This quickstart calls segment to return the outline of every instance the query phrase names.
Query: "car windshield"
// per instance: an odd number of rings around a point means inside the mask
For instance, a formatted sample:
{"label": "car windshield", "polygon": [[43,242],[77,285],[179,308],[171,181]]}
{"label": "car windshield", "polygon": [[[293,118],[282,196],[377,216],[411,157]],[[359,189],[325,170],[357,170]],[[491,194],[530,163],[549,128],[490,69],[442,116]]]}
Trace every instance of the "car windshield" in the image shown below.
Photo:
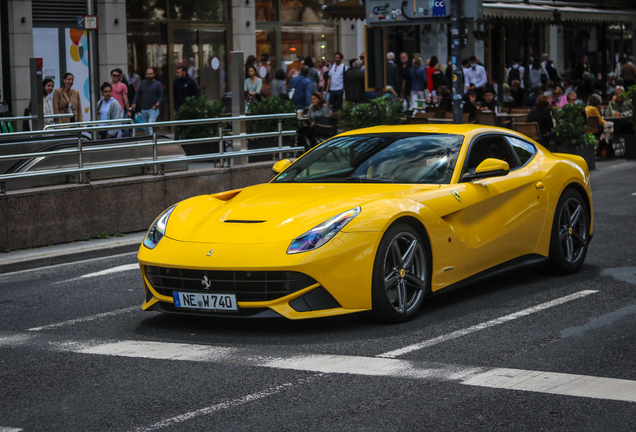
{"label": "car windshield", "polygon": [[404,134],[376,134],[356,135],[337,137],[324,143],[303,157],[274,179],[274,183],[297,182],[302,183],[317,182],[338,183],[343,182],[378,183],[424,183],[449,184],[451,179],[464,136],[447,134]]}

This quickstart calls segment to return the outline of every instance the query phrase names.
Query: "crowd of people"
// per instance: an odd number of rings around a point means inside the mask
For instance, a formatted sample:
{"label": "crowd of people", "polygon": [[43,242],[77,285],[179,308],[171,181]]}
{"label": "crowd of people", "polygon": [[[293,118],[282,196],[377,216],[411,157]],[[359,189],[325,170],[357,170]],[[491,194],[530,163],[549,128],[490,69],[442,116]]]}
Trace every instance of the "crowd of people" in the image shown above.
{"label": "crowd of people", "polygon": [[[475,121],[477,110],[497,111],[507,107],[525,107],[532,108],[526,121],[538,123],[542,135],[546,141],[554,124],[550,110],[561,108],[567,104],[584,104],[586,115],[598,117],[600,127],[605,129],[608,116],[612,118],[612,127],[615,133],[633,133],[631,123],[624,118],[631,115],[631,108],[624,98],[625,89],[636,83],[636,68],[633,57],[618,59],[608,76],[607,83],[600,82],[595,65],[584,54],[576,68],[559,74],[547,53],[531,60],[527,76],[520,57],[515,58],[513,63],[506,71],[503,94],[498,95],[494,86],[489,83],[488,71],[476,56],[471,56],[461,62],[463,81],[462,109],[470,122]],[[321,118],[331,117],[332,111],[342,109],[344,102],[363,103],[377,96],[377,92],[367,92],[365,85],[365,56],[362,52],[358,58],[345,61],[343,54],[336,51],[332,60],[320,59],[316,62],[309,56],[271,74],[268,55],[262,54],[260,64],[253,54],[246,59],[245,70],[244,96],[247,103],[260,100],[264,97],[278,97],[291,100],[297,108],[307,113],[307,120],[298,131],[310,141],[314,139]],[[435,55],[425,60],[420,54],[401,52],[398,57],[390,51],[386,56],[386,86],[384,97],[402,101],[405,110],[424,110],[427,104],[435,104],[449,111],[453,111],[453,65],[449,58],[444,65]],[[97,105],[97,119],[102,120],[139,116],[142,123],[153,123],[158,118],[164,97],[164,87],[155,77],[155,70],[147,68],[143,81],[131,66],[126,77],[120,69],[113,69],[110,74],[111,80],[101,86],[102,98]],[[70,72],[63,75],[61,88],[54,89],[52,79],[43,80],[45,114],[71,114],[60,122],[83,122],[83,113],[79,92],[73,88],[74,78]],[[174,108],[177,113],[188,97],[200,95],[197,83],[197,69],[190,63],[179,65],[173,87]],[[100,134],[104,138],[128,136],[128,129],[113,129]],[[610,101],[602,113],[600,110],[602,103],[599,95],[604,89]],[[147,128],[147,134],[153,134],[152,128]],[[274,78],[270,84],[270,73]]]}

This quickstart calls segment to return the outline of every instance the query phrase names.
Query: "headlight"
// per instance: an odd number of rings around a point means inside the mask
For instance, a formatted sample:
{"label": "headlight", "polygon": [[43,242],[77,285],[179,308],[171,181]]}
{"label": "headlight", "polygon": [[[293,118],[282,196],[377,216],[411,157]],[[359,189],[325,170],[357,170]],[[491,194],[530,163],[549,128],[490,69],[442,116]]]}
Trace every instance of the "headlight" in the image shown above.
{"label": "headlight", "polygon": [[144,246],[150,249],[154,249],[160,241],[164,236],[166,231],[166,226],[169,218],[172,212],[176,208],[176,204],[163,212],[153,223],[149,229],[143,241]]}
{"label": "headlight", "polygon": [[359,206],[329,219],[293,240],[288,248],[287,253],[292,254],[310,251],[318,248],[325,244],[332,238],[347,224],[360,213],[361,209]]}

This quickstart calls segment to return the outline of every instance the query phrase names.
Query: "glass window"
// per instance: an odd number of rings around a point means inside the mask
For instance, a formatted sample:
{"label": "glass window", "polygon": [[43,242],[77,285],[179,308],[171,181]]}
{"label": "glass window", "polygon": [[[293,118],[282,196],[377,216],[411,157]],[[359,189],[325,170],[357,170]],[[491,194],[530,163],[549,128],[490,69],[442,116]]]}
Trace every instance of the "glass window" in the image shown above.
{"label": "glass window", "polygon": [[167,8],[166,6],[167,0],[126,0],[126,10],[128,19],[141,19],[158,20],[167,19],[166,14]]}
{"label": "glass window", "polygon": [[280,21],[285,22],[302,22],[307,23],[316,22],[314,23],[322,22],[322,6],[320,2],[316,1],[290,0],[281,0],[280,7],[280,15],[281,13]]}
{"label": "glass window", "polygon": [[463,136],[443,134],[374,134],[372,135],[357,135],[335,138],[321,145],[299,160],[275,179],[276,182],[322,182],[399,183],[423,183],[446,184],[450,183],[463,140]]}
{"label": "glass window", "polygon": [[522,166],[526,164],[534,155],[536,152],[536,148],[531,144],[525,141],[512,137],[506,137],[519,159]]}
{"label": "glass window", "polygon": [[268,22],[273,21],[278,21],[278,0],[256,0],[255,9],[256,21],[264,21]]}
{"label": "glass window", "polygon": [[275,32],[266,30],[256,30],[256,56],[259,60],[257,67],[263,84],[262,93],[268,96],[271,95],[271,82],[275,76],[275,67],[276,63],[275,52]]}
{"label": "glass window", "polygon": [[[281,40],[282,38],[281,54],[288,71],[296,66],[293,63],[303,59],[308,56],[312,57],[316,63],[319,59],[331,59],[335,50],[335,28],[332,26],[281,26]],[[300,66],[296,67],[299,71]]]}
{"label": "glass window", "polygon": [[140,77],[144,79],[146,70],[151,67],[155,73],[155,79],[163,85],[164,98],[161,106],[158,121],[163,121],[169,119],[168,106],[169,108],[168,99],[169,95],[168,86],[169,77],[168,72],[167,27],[166,23],[151,22],[134,22],[128,21],[127,26],[128,35],[127,40],[128,64],[133,67]]}
{"label": "glass window", "polygon": [[220,21],[224,21],[228,19],[228,5],[227,0],[169,0],[170,20],[184,20],[188,21],[193,20]]}

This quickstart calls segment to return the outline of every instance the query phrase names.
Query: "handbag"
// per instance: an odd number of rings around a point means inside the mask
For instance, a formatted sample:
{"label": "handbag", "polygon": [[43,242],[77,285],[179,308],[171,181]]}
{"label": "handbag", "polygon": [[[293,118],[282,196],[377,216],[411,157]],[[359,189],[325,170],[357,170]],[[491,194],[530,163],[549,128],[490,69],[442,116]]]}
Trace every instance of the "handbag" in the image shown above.
{"label": "handbag", "polygon": [[293,100],[293,98],[296,88],[302,79],[297,82],[297,83],[294,87],[289,89],[288,94],[290,100]]}

